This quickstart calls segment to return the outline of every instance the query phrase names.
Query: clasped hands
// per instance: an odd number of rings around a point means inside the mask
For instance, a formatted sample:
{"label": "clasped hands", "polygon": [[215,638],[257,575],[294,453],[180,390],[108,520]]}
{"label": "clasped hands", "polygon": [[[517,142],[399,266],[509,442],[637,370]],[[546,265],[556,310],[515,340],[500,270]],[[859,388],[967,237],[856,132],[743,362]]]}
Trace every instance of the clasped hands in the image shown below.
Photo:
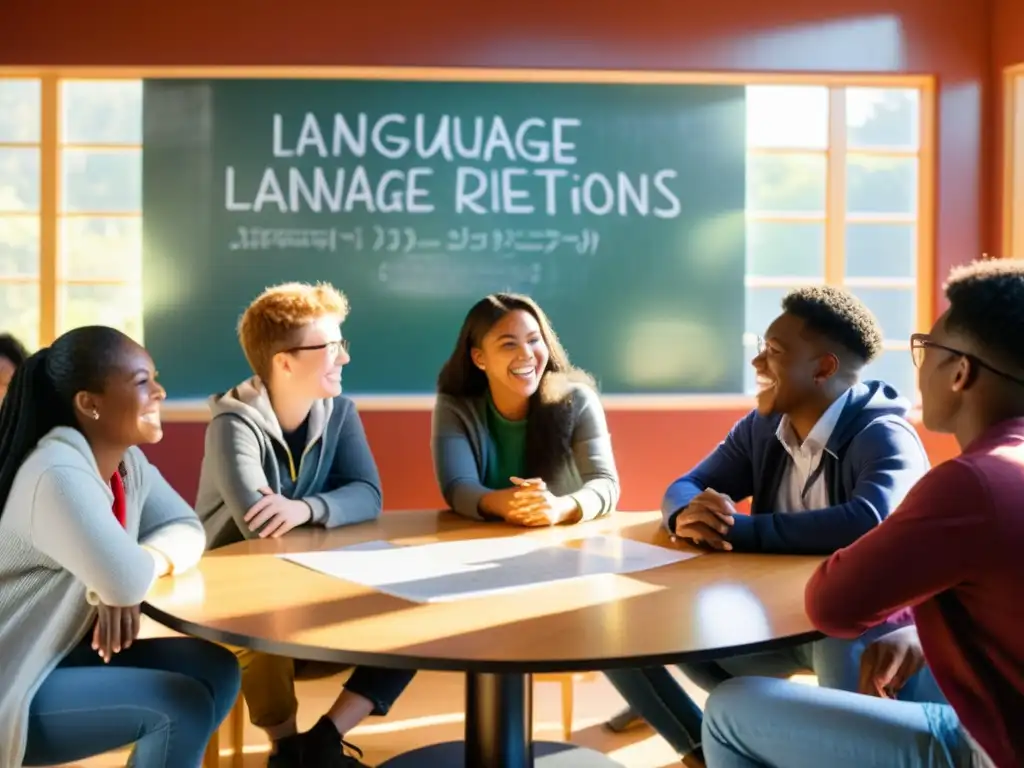
{"label": "clasped hands", "polygon": [[512,477],[513,487],[496,492],[502,496],[498,505],[502,512],[501,517],[509,523],[530,527],[551,526],[568,521],[578,513],[577,504],[571,496],[557,496],[549,491],[544,481],[539,478],[527,479]]}
{"label": "clasped hands", "polygon": [[140,605],[126,607],[110,606],[100,603],[91,643],[92,649],[98,653],[104,663],[109,663],[115,654],[130,647],[138,635],[141,623]]}
{"label": "clasped hands", "polygon": [[708,488],[692,499],[689,504],[676,515],[674,527],[674,535],[698,545],[725,551],[732,550],[732,545],[726,539],[737,513],[733,502],[729,496]]}

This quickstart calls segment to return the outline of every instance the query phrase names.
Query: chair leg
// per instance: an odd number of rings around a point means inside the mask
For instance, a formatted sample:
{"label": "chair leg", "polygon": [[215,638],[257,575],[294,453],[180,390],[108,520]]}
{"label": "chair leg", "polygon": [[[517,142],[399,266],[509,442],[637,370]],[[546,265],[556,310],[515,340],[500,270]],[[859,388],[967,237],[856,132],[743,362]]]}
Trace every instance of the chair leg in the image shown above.
{"label": "chair leg", "polygon": [[561,681],[562,716],[563,738],[565,742],[571,741],[573,729],[574,687],[574,681],[572,675],[567,675]]}
{"label": "chair leg", "polygon": [[220,748],[219,731],[215,731],[208,742],[204,755],[203,764],[203,768],[220,768]]}
{"label": "chair leg", "polygon": [[244,750],[245,740],[244,736],[245,728],[245,702],[243,697],[240,693],[229,716],[233,750],[231,766],[234,768],[244,768]]}

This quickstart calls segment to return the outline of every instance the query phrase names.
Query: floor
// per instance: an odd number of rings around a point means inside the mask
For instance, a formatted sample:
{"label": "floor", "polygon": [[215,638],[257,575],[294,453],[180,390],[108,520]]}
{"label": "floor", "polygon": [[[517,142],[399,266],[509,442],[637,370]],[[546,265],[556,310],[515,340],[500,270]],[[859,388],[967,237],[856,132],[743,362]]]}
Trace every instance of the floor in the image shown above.
{"label": "floor", "polygon": [[[428,744],[461,738],[464,706],[462,677],[456,674],[424,672],[418,675],[387,717],[369,720],[350,734],[348,739],[364,750],[366,764],[373,766],[394,755]],[[603,752],[627,768],[678,768],[681,762],[668,744],[645,725],[639,725],[622,734],[614,734],[602,727],[603,722],[623,708],[623,701],[602,675],[595,680],[576,683],[573,742]],[[535,737],[561,740],[561,697],[558,683],[535,683],[534,703]],[[339,679],[299,682],[300,726],[309,727],[332,701],[340,685]],[[268,746],[261,732],[249,725],[246,732],[246,768],[265,767]],[[89,759],[63,768],[119,768],[125,764],[126,751]],[[222,759],[223,768],[229,767],[229,743],[225,743]],[[703,702],[703,692],[690,688],[697,700]]]}

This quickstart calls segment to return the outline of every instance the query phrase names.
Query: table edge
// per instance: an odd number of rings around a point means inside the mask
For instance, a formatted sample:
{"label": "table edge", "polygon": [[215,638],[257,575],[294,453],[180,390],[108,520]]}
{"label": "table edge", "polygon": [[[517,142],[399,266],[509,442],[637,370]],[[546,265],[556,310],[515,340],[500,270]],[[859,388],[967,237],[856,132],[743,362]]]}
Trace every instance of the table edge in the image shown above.
{"label": "table edge", "polygon": [[259,638],[211,627],[174,616],[144,601],[141,611],[155,621],[177,632],[219,644],[245,648],[263,653],[291,658],[353,666],[369,666],[401,670],[473,673],[518,673],[527,674],[598,671],[699,662],[746,654],[779,650],[820,639],[825,635],[814,630],[741,645],[727,646],[684,652],[663,652],[651,654],[604,657],[600,659],[530,660],[495,660],[444,658],[398,652],[346,651]]}

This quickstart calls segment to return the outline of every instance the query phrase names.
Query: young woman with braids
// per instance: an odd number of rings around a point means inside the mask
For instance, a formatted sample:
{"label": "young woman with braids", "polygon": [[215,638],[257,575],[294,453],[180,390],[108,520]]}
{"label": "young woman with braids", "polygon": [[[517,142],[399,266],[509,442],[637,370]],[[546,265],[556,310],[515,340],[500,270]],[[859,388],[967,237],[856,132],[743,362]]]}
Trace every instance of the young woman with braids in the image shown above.
{"label": "young woman with braids", "polygon": [[582,370],[572,367],[544,312],[531,298],[522,295],[499,293],[480,300],[467,314],[452,354],[440,372],[432,428],[432,448],[435,471],[444,499],[457,514],[476,519],[501,519],[516,525],[541,526],[590,520],[613,511],[619,498],[619,483],[605,416],[592,378]]}
{"label": "young woman with braids", "polygon": [[192,568],[203,554],[206,536],[191,507],[176,494],[136,446],[161,440],[160,406],[165,397],[147,352],[114,328],[94,326],[71,330],[18,366],[0,413],[0,758],[0,768],[67,763],[135,743],[135,768],[197,768],[208,740],[232,707],[239,688],[239,669],[229,650],[191,637],[138,640],[139,606],[155,578]]}

